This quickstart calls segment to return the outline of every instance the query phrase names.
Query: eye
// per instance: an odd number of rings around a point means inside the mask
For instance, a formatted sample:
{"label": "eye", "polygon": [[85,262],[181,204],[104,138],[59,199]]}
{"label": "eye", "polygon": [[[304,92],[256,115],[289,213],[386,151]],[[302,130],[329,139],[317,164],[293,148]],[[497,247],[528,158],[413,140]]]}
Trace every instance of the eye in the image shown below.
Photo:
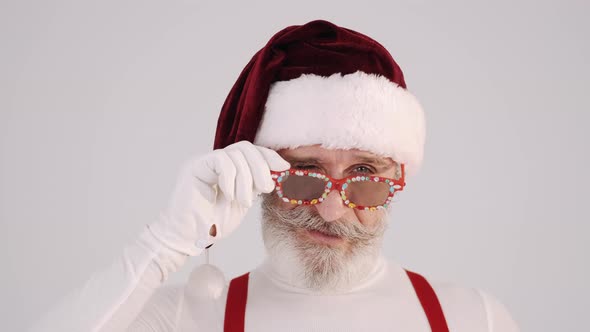
{"label": "eye", "polygon": [[355,165],[354,167],[353,165],[352,172],[355,173],[373,174],[375,173],[375,169],[374,168],[367,165]]}

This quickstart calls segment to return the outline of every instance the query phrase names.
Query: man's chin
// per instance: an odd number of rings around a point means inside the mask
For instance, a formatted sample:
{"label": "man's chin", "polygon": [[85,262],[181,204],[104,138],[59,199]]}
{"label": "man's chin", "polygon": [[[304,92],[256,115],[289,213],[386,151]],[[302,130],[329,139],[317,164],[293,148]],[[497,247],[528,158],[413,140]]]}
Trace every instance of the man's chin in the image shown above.
{"label": "man's chin", "polygon": [[318,235],[309,230],[299,230],[294,234],[271,232],[266,228],[265,244],[272,260],[277,268],[299,282],[306,288],[323,293],[330,293],[348,289],[365,277],[372,268],[375,256],[369,248],[359,248],[355,250],[350,249],[351,244],[347,238],[339,237],[331,237],[325,234]]}

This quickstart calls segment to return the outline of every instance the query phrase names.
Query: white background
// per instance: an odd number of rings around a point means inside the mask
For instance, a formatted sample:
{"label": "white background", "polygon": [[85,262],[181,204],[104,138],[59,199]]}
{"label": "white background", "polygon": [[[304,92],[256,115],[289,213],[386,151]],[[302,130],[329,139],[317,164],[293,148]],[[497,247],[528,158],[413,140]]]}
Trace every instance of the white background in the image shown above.
{"label": "white background", "polygon": [[[92,272],[108,265],[148,222],[154,220],[167,201],[182,161],[211,149],[218,112],[231,86],[252,55],[276,32],[287,26],[322,18],[369,35],[387,47],[405,72],[409,90],[419,97],[426,111],[428,129],[424,168],[411,179],[394,210],[385,248],[387,256],[428,277],[486,289],[500,299],[525,331],[587,331],[587,311],[590,307],[588,237],[590,233],[588,155],[589,88],[588,5],[587,1],[420,1],[348,2],[340,1],[240,2],[230,3],[198,1],[2,1],[0,7],[0,330],[20,331],[67,291],[82,283]],[[254,208],[236,233],[213,249],[212,259],[230,278],[253,268],[264,256],[259,227],[259,210]],[[180,283],[202,259],[196,258],[171,280]]]}

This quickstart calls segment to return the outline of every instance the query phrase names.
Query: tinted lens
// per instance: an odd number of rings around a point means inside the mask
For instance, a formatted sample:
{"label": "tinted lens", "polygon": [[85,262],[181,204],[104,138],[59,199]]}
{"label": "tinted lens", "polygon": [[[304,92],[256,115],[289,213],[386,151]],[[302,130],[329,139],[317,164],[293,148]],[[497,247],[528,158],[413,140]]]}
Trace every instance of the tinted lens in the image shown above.
{"label": "tinted lens", "polygon": [[345,191],[349,201],[357,205],[366,206],[378,206],[385,203],[390,193],[390,186],[388,183],[371,181],[360,181],[358,182],[353,182],[349,183]]}
{"label": "tinted lens", "polygon": [[324,192],[326,184],[324,180],[308,176],[302,176],[291,174],[283,180],[282,184],[283,194],[285,198],[300,200],[311,200],[320,198]]}

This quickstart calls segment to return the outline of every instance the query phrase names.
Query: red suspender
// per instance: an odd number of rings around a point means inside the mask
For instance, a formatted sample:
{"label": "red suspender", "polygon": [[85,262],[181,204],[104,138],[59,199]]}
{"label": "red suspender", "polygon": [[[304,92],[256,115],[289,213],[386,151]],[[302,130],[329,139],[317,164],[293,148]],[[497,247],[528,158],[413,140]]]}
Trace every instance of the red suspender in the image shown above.
{"label": "red suspender", "polygon": [[[224,327],[224,332],[244,332],[249,272],[232,280],[229,286],[226,305]],[[406,270],[407,275],[408,275],[429,322],[432,332],[449,332],[447,324],[441,307],[435,292],[425,278],[416,273]]]}
{"label": "red suspender", "polygon": [[232,279],[229,286],[226,304],[224,326],[224,332],[244,332],[246,307],[248,288],[248,284],[249,272],[236,278]]}
{"label": "red suspender", "polygon": [[449,331],[443,312],[437,297],[433,289],[424,277],[416,273],[406,270],[421,304],[424,310],[431,327],[431,332],[449,332]]}

